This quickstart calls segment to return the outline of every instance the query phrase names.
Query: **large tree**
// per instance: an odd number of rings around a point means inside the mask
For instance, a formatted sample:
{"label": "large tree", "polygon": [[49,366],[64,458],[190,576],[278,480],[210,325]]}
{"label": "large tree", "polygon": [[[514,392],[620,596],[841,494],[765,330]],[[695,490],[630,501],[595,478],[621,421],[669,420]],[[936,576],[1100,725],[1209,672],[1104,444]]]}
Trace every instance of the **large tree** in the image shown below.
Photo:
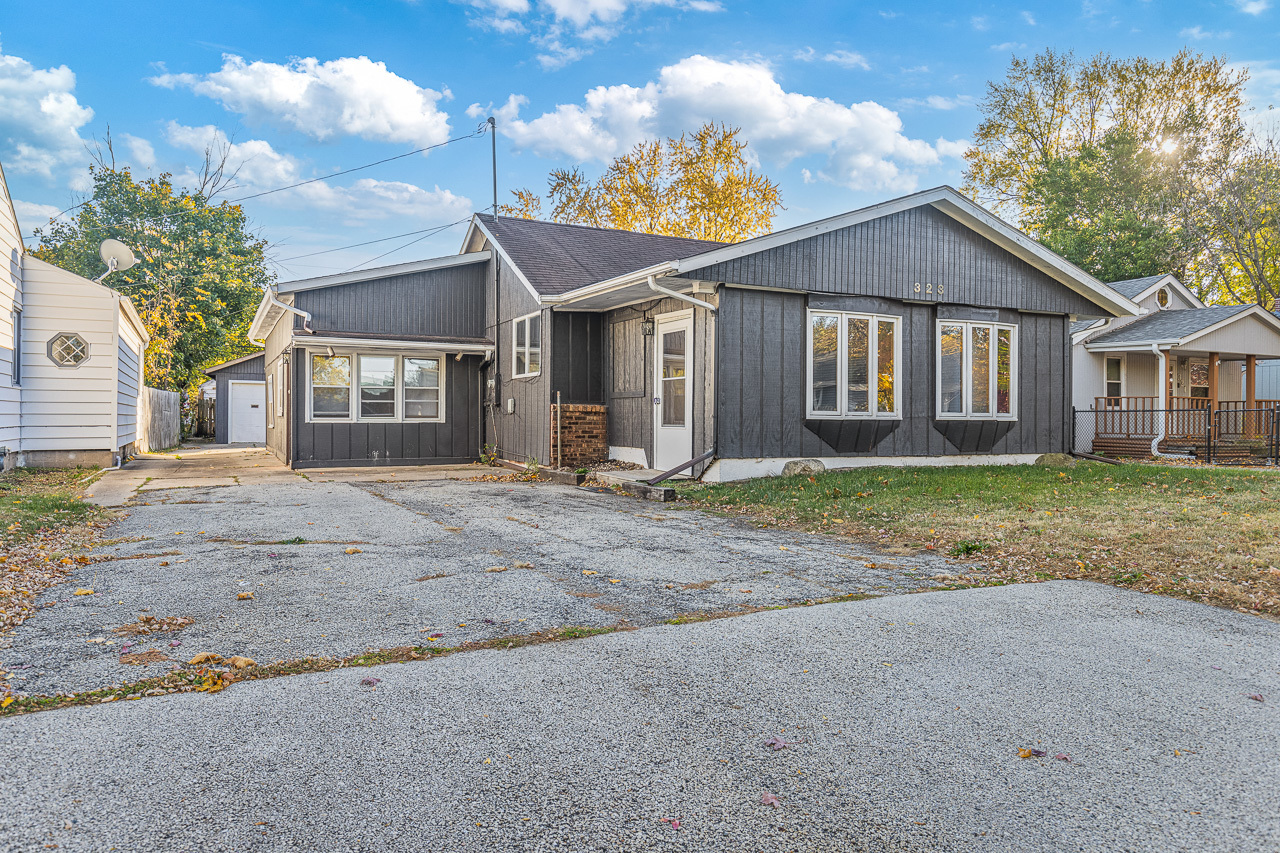
{"label": "large tree", "polygon": [[[778,186],[753,168],[747,156],[747,142],[738,138],[739,129],[709,123],[691,134],[683,134],[678,138],[640,142],[629,152],[614,159],[599,179],[592,183],[580,168],[554,170],[548,180],[551,220],[562,222],[727,242],[734,242],[769,232],[775,215],[782,207]],[[527,189],[513,191],[517,201],[500,209],[505,213],[534,219],[542,215],[542,197]]]}
{"label": "large tree", "polygon": [[266,242],[251,233],[245,212],[239,206],[210,199],[228,182],[221,165],[207,161],[194,189],[176,189],[169,174],[137,182],[128,169],[101,158],[91,169],[94,191],[69,220],[56,220],[34,233],[39,243],[33,255],[90,279],[106,271],[97,251],[103,239],[116,238],[129,246],[140,260],[131,270],[111,274],[103,283],[131,297],[152,337],[145,358],[145,380],[148,385],[174,390],[185,390],[205,379],[200,371],[213,363],[254,351],[246,336],[255,308],[273,276],[265,267]]}

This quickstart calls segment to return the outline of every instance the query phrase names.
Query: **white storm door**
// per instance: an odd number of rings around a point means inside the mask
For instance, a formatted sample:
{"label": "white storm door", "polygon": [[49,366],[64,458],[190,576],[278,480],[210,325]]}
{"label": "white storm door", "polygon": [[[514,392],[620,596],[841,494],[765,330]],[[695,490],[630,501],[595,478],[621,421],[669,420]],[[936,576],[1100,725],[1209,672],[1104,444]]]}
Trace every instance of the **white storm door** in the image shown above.
{"label": "white storm door", "polygon": [[693,458],[693,394],[692,383],[694,374],[693,353],[693,319],[691,314],[666,319],[658,318],[656,322],[655,348],[654,425],[654,468],[664,472]]}
{"label": "white storm door", "polygon": [[231,381],[229,385],[228,425],[229,429],[229,441],[233,443],[265,443],[266,414],[265,401],[265,382],[245,382]]}

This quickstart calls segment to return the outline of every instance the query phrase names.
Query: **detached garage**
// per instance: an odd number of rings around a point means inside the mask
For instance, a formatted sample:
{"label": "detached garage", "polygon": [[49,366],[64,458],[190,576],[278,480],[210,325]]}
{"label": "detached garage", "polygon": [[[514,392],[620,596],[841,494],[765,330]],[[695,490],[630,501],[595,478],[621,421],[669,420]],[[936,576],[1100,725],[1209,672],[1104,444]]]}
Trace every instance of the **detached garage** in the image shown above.
{"label": "detached garage", "polygon": [[205,373],[216,381],[214,416],[216,443],[265,443],[267,395],[264,354],[258,353],[228,361],[207,369]]}

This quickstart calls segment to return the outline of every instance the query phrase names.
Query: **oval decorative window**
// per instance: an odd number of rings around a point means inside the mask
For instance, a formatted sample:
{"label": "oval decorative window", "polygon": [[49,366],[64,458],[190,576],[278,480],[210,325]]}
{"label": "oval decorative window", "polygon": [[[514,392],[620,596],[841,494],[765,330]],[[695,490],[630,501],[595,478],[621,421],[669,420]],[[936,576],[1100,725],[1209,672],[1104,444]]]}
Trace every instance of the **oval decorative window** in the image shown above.
{"label": "oval decorative window", "polygon": [[1160,308],[1167,308],[1170,300],[1168,288],[1166,287],[1159,290],[1157,294],[1157,301]]}
{"label": "oval decorative window", "polygon": [[77,367],[89,358],[89,344],[83,337],[74,333],[60,333],[50,340],[48,351],[49,358],[60,367]]}

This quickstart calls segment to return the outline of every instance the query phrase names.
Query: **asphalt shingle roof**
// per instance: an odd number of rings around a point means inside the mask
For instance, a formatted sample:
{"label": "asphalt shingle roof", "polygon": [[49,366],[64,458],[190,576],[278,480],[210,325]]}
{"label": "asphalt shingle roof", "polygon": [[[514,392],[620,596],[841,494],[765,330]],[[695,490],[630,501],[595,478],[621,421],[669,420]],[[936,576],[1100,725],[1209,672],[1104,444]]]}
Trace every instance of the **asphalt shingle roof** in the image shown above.
{"label": "asphalt shingle roof", "polygon": [[1172,310],[1161,311],[1141,317],[1119,328],[1104,333],[1089,341],[1090,344],[1105,343],[1119,344],[1154,341],[1159,342],[1176,341],[1201,331],[1217,323],[1248,310],[1254,306],[1248,305],[1231,306],[1212,306],[1198,309]]}
{"label": "asphalt shingle roof", "polygon": [[543,295],[558,295],[581,287],[663,262],[677,260],[714,249],[725,244],[716,242],[499,216],[477,215],[480,221],[538,292]]}
{"label": "asphalt shingle roof", "polygon": [[1127,298],[1133,299],[1166,276],[1162,274],[1160,275],[1150,276],[1108,283],[1108,286]]}

